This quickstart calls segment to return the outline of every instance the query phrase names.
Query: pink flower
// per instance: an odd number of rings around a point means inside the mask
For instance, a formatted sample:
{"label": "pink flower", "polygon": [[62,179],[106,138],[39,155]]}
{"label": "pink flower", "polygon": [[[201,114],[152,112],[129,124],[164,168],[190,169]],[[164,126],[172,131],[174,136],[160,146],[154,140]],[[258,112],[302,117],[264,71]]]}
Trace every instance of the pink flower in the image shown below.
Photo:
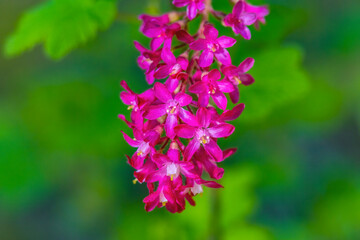
{"label": "pink flower", "polygon": [[245,11],[248,13],[254,13],[256,16],[255,28],[259,28],[259,22],[263,23],[264,25],[265,21],[265,15],[266,17],[269,13],[269,10],[267,6],[255,6],[250,4],[246,2],[245,3]]}
{"label": "pink flower", "polygon": [[145,118],[152,120],[156,119],[163,116],[167,114],[165,125],[165,131],[168,137],[172,139],[175,137],[174,127],[178,126],[178,117],[180,117],[182,121],[187,122],[192,121],[192,117],[190,113],[182,108],[182,107],[190,104],[192,100],[192,97],[186,94],[181,92],[177,94],[173,97],[166,87],[160,83],[155,83],[155,94],[157,99],[159,100],[160,104],[154,105],[149,106],[145,114]]}
{"label": "pink flower", "polygon": [[202,145],[207,153],[217,161],[223,161],[223,155],[221,150],[216,141],[217,138],[221,138],[228,137],[233,133],[235,129],[232,125],[225,123],[214,126],[210,126],[211,120],[211,113],[205,108],[199,108],[196,114],[196,121],[189,123],[189,125],[185,124],[181,124],[174,128],[177,135],[182,138],[192,139],[189,143],[185,150],[184,155],[184,159],[190,159],[194,154],[200,147]]}
{"label": "pink flower", "polygon": [[234,85],[226,79],[219,81],[221,77],[219,70],[213,69],[207,74],[203,76],[201,81],[196,83],[189,88],[189,92],[199,94],[199,106],[205,107],[208,105],[210,96],[211,96],[215,103],[220,109],[225,110],[227,105],[227,99],[224,93],[229,93],[234,91]]}
{"label": "pink flower", "polygon": [[225,65],[231,65],[231,58],[229,52],[225,49],[233,46],[236,42],[236,40],[230,37],[224,36],[218,37],[218,30],[211,25],[206,23],[203,33],[206,39],[199,39],[189,45],[191,49],[199,51],[204,50],[200,56],[199,61],[199,67],[208,67],[212,64],[214,56],[215,56],[217,60],[221,63]]}
{"label": "pink flower", "polygon": [[196,16],[198,11],[203,11],[205,8],[204,0],[173,0],[173,4],[177,7],[183,7],[188,6],[187,9],[187,15],[189,19],[189,20],[193,20]]}
{"label": "pink flower", "polygon": [[246,58],[238,67],[232,66],[227,66],[222,69],[223,74],[224,74],[229,81],[235,86],[234,91],[230,93],[230,97],[233,103],[237,103],[239,100],[239,91],[237,86],[241,84],[248,86],[254,83],[254,79],[251,75],[246,73],[247,72],[253,67],[254,63],[255,62],[253,58]]}
{"label": "pink flower", "polygon": [[256,22],[257,18],[255,13],[252,13],[246,12],[246,3],[242,0],[240,0],[240,1],[236,3],[234,7],[233,12],[225,17],[224,22],[225,26],[231,26],[235,34],[239,34],[243,36],[247,40],[251,39],[251,33],[247,26],[254,24]]}

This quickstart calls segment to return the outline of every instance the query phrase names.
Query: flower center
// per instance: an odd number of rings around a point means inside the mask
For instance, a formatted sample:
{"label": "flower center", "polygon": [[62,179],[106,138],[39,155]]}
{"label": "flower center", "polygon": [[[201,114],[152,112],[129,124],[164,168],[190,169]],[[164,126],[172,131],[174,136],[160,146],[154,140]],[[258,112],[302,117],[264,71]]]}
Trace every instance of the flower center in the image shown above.
{"label": "flower center", "polygon": [[210,137],[206,129],[199,129],[196,134],[197,139],[200,143],[204,145],[205,144],[209,143],[210,141]]}
{"label": "flower center", "polygon": [[215,51],[219,50],[219,44],[215,43],[208,43],[208,49],[209,49],[213,52],[217,52]]}
{"label": "flower center", "polygon": [[179,65],[178,63],[174,65],[172,69],[172,70],[169,75],[172,76],[178,74],[181,70],[181,68],[180,63]]}
{"label": "flower center", "polygon": [[203,191],[202,186],[196,183],[194,183],[194,186],[190,189],[193,194],[194,195],[201,194]]}
{"label": "flower center", "polygon": [[176,101],[175,100],[171,100],[170,102],[169,100],[167,107],[167,111],[166,109],[167,114],[176,114],[178,113],[179,103]]}
{"label": "flower center", "polygon": [[217,87],[215,85],[211,84],[207,85],[209,86],[209,90],[208,93],[211,94],[215,94],[217,89]]}
{"label": "flower center", "polygon": [[162,190],[159,195],[159,200],[162,204],[164,207],[168,201],[164,195]]}
{"label": "flower center", "polygon": [[235,81],[238,85],[241,84],[242,84],[242,82],[239,77],[235,76],[233,77]]}
{"label": "flower center", "polygon": [[172,164],[168,164],[166,169],[167,173],[168,174],[166,175],[171,177],[171,181],[173,181],[174,178],[178,177],[179,173],[179,166],[177,164],[171,163]]}

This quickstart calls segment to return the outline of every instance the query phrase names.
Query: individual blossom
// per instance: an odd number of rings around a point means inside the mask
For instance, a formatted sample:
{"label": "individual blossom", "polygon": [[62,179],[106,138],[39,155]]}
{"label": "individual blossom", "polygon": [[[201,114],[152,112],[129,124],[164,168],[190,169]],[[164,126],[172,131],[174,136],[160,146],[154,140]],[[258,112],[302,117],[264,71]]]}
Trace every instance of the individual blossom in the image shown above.
{"label": "individual blossom", "polygon": [[177,7],[183,7],[188,6],[187,9],[187,16],[189,20],[193,20],[197,15],[198,11],[202,11],[205,9],[205,5],[204,0],[173,0],[173,4]]}
{"label": "individual blossom", "polygon": [[220,109],[225,110],[227,105],[227,99],[224,93],[229,93],[234,91],[234,86],[230,81],[226,79],[219,81],[221,78],[220,70],[214,69],[209,72],[209,73],[204,75],[201,81],[197,82],[189,88],[189,92],[199,94],[199,99],[198,101],[200,106],[204,107],[208,106],[210,95],[215,103]]}
{"label": "individual blossom", "polygon": [[256,20],[255,24],[254,24],[256,28],[259,28],[259,23],[261,23],[265,24],[265,18],[269,13],[270,12],[267,6],[255,6],[250,4],[246,2],[245,3],[245,11],[248,13],[252,13],[256,15]]}
{"label": "individual blossom", "polygon": [[218,37],[219,34],[217,29],[210,24],[205,24],[203,32],[205,38],[201,38],[190,44],[190,49],[199,51],[203,50],[199,58],[199,67],[208,67],[212,64],[214,56],[221,63],[225,65],[231,65],[231,58],[229,52],[225,49],[233,46],[236,42],[236,40],[230,37],[224,36]]}
{"label": "individual blossom", "polygon": [[170,93],[168,89],[163,84],[159,83],[155,83],[154,90],[155,88],[155,95],[159,102],[159,104],[149,106],[146,111],[144,117],[148,119],[153,120],[161,117],[167,115],[165,123],[165,130],[166,134],[169,138],[173,139],[175,136],[174,128],[178,125],[178,116],[185,122],[192,122],[193,116],[187,111],[181,108],[190,104],[192,100],[191,96],[182,92],[178,93],[174,96]]}
{"label": "individual blossom", "polygon": [[223,22],[225,26],[233,27],[232,28],[235,34],[239,34],[245,38],[247,40],[251,39],[251,33],[248,27],[246,27],[255,23],[257,19],[257,15],[255,13],[247,12],[246,9],[246,5],[245,1],[241,0],[240,1],[236,3],[233,9],[233,12],[226,16]]}
{"label": "individual blossom", "polygon": [[223,155],[222,151],[218,145],[216,141],[219,138],[223,138],[228,137],[234,132],[235,128],[231,124],[225,123],[220,124],[215,126],[210,126],[211,120],[211,114],[206,108],[200,107],[196,114],[196,121],[192,122],[188,124],[181,124],[174,129],[178,137],[189,139],[193,139],[189,143],[185,150],[184,155],[185,159],[190,159],[198,149],[202,146],[204,147],[205,151],[217,161],[223,161]]}
{"label": "individual blossom", "polygon": [[251,74],[246,73],[253,67],[255,60],[252,58],[246,58],[238,67],[234,66],[226,66],[222,68],[222,72],[231,83],[235,86],[233,91],[229,94],[230,98],[233,103],[237,103],[239,100],[240,95],[239,92],[238,85],[242,84],[246,86],[253,84],[255,80],[254,79]]}

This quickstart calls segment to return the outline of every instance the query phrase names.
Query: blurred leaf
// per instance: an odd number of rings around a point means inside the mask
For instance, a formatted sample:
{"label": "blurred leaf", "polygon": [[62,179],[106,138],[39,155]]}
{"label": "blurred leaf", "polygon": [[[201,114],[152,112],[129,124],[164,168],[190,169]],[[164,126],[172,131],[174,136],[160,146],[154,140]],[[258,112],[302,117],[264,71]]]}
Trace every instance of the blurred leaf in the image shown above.
{"label": "blurred leaf", "polygon": [[53,59],[59,59],[63,57],[76,47],[94,37],[99,29],[103,30],[107,28],[114,19],[116,12],[116,0],[50,0],[36,7],[25,14],[21,19],[17,29],[14,34],[9,37],[5,46],[5,54],[8,56],[14,56],[34,47],[36,44],[44,44],[46,53]]}
{"label": "blurred leaf", "polygon": [[308,90],[309,86],[308,78],[301,66],[302,58],[302,53],[300,49],[296,47],[280,47],[276,48],[268,49],[254,56],[256,60],[254,68],[250,72],[254,77],[256,81],[252,86],[240,89],[241,95],[241,101],[246,104],[245,114],[243,115],[241,119],[246,122],[262,120],[275,109],[281,106],[286,105],[304,96]]}

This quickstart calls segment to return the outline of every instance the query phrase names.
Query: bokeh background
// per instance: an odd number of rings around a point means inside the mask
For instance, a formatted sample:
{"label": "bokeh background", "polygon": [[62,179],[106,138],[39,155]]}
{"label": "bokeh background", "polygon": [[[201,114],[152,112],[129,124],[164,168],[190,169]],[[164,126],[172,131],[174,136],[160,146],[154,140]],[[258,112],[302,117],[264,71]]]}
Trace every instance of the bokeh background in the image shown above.
{"label": "bokeh background", "polygon": [[[133,46],[133,40],[148,42],[138,31],[140,23],[135,16],[144,12],[157,14],[171,9],[169,1],[148,0],[118,1],[117,6],[119,14],[109,26],[62,58],[54,60],[44,53],[42,44],[16,57],[8,58],[7,39],[15,30],[24,13],[44,3],[40,0],[0,0],[0,43],[3,50],[0,61],[0,240],[45,239],[208,239],[215,233],[223,239],[275,240],[355,240],[360,238],[360,4],[357,0],[254,0],[249,2],[270,4],[271,13],[259,32],[252,29],[253,40],[245,41],[238,37],[239,43],[230,50],[236,64],[247,57],[254,57],[257,61],[251,72],[256,79],[256,85],[241,88],[241,100],[247,107],[240,119],[234,122],[237,130],[231,138],[221,142],[222,147],[238,147],[238,153],[220,165],[225,169],[224,179],[220,181],[226,188],[213,192],[207,189],[203,196],[196,196],[197,207],[188,206],[182,214],[171,214],[161,208],[149,213],[144,212],[142,200],[147,195],[146,186],[132,183],[132,169],[126,162],[123,154],[131,154],[134,150],[127,146],[119,132],[126,127],[116,116],[120,113],[129,114],[119,99],[120,80],[126,79],[134,90],[141,91],[147,87],[142,72],[136,65],[137,52]],[[230,6],[226,0],[214,0],[215,8],[229,12]],[[73,33],[60,29],[65,41]],[[20,37],[30,38],[33,30]],[[224,34],[231,34],[230,30],[222,28]],[[72,23],[71,13],[67,18],[68,23]],[[218,197],[218,204],[214,204],[213,197]],[[77,31],[81,32],[85,30],[80,26]]]}

